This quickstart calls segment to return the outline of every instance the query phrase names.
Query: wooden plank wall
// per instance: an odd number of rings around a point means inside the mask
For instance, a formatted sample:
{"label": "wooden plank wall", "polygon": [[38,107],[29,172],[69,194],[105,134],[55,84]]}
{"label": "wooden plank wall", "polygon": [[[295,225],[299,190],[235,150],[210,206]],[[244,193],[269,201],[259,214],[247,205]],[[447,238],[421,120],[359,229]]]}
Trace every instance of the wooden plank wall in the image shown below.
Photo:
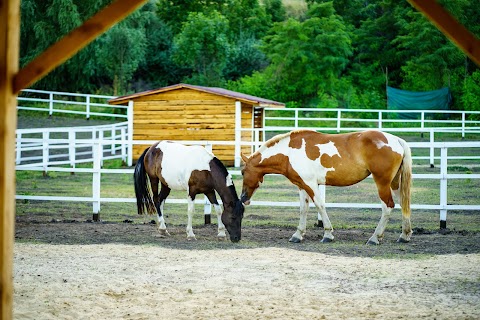
{"label": "wooden plank wall", "polygon": [[[133,140],[210,140],[235,141],[235,99],[185,88],[152,95],[139,97],[134,100],[134,118],[133,125],[134,131]],[[234,155],[234,146],[215,146],[213,151],[216,156],[227,165],[233,165]],[[251,128],[252,124],[252,106],[242,104],[242,127]],[[136,161],[147,145],[136,145],[133,150],[133,157]],[[251,141],[251,133],[242,133],[242,140]],[[249,154],[250,148],[246,147],[244,152]]]}

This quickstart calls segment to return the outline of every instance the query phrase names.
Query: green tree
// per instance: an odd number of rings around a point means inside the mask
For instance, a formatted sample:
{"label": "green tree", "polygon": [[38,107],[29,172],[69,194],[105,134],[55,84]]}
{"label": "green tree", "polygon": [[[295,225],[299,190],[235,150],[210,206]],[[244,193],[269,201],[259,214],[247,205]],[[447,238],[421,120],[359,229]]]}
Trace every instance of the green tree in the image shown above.
{"label": "green tree", "polygon": [[224,83],[223,72],[226,66],[230,48],[230,45],[227,38],[228,26],[228,21],[220,13],[214,11],[207,15],[200,13],[190,13],[188,20],[184,25],[181,32],[174,38],[174,45],[173,60],[180,66],[185,66],[192,69],[192,76],[184,81],[201,85],[212,86],[218,86]]}
{"label": "green tree", "polygon": [[313,99],[321,97],[323,101],[329,100],[338,81],[340,75],[348,63],[348,57],[352,54],[351,40],[346,28],[339,16],[335,14],[332,2],[320,4],[313,4],[309,9],[306,20],[302,22],[290,19],[283,23],[276,23],[269,34],[264,40],[263,50],[272,63],[264,72],[270,76],[273,83],[272,87],[277,89],[276,99],[287,102],[296,101],[302,104],[307,104]]}
{"label": "green tree", "polygon": [[187,75],[188,69],[182,68],[176,65],[172,60],[173,44],[173,39],[174,35],[171,29],[165,22],[160,19],[156,13],[156,6],[154,2],[149,2],[142,10],[142,16],[145,21],[144,25],[146,46],[145,51],[145,57],[141,62],[132,79],[132,86],[135,91],[141,91],[164,86],[180,82],[183,77]]}
{"label": "green tree", "polygon": [[224,77],[228,80],[236,80],[243,76],[251,75],[254,71],[261,70],[268,66],[268,61],[265,54],[259,49],[261,42],[260,40],[256,40],[253,36],[241,36],[236,43],[229,48],[231,48],[226,68],[224,71]]}
{"label": "green tree", "polygon": [[145,34],[139,29],[130,28],[125,24],[121,24],[114,27],[104,36],[99,39],[99,46],[103,49],[97,51],[97,58],[105,73],[111,79],[113,79],[113,94],[116,95],[126,94],[129,81],[141,62],[144,58],[146,42]]}
{"label": "green tree", "polygon": [[477,70],[471,74],[473,75],[466,77],[462,90],[463,89],[461,100],[463,110],[474,111],[480,111],[480,70]]}

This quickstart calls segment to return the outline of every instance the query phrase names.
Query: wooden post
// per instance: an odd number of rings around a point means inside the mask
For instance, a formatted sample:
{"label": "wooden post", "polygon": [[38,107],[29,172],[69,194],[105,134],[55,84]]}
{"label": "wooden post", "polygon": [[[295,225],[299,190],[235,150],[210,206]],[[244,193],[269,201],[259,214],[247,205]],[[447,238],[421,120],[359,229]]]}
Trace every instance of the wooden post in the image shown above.
{"label": "wooden post", "polygon": [[20,0],[0,1],[0,45],[0,124],[0,319],[5,320],[12,319],[13,315],[12,309],[13,301],[13,255],[14,233],[15,199],[16,188],[15,181],[15,133],[17,121],[16,113],[17,97],[13,88],[13,79],[18,70],[20,23]]}

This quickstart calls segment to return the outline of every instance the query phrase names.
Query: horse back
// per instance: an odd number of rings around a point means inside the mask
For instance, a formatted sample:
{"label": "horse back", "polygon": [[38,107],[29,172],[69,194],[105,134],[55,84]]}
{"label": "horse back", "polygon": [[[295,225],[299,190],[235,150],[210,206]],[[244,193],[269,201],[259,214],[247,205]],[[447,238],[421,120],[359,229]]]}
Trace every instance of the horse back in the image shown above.
{"label": "horse back", "polygon": [[192,174],[199,175],[204,178],[210,173],[210,162],[215,157],[201,146],[187,146],[177,143],[165,141],[161,141],[152,146],[145,156],[145,165],[147,169],[147,173],[151,176],[159,178],[161,182],[165,184],[172,189],[177,190],[188,190]]}

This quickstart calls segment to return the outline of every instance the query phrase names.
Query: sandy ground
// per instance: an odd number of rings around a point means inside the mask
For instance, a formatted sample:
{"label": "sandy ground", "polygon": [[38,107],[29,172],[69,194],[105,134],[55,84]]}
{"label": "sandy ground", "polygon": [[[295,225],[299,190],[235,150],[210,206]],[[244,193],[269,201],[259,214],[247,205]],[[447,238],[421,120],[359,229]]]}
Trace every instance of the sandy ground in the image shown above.
{"label": "sandy ground", "polygon": [[387,259],[335,256],[284,248],[266,248],[223,250],[183,250],[144,245],[101,244],[97,245],[59,245],[16,243],[14,263],[14,319],[387,319],[480,319],[480,254],[454,255],[440,255],[429,258],[411,259]]}

